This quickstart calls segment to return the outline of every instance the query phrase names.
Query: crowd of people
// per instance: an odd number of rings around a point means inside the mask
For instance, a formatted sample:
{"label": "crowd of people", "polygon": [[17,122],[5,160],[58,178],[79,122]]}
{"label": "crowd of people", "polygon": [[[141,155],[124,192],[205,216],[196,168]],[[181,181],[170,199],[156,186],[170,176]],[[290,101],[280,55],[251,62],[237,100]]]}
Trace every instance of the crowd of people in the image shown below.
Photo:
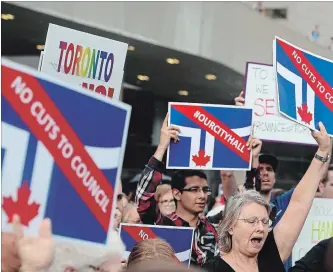
{"label": "crowd of people", "polygon": [[[143,170],[135,192],[135,202],[131,193],[125,194],[120,187],[117,199],[117,205],[113,226],[116,233],[121,223],[162,225],[194,228],[191,258],[191,265],[189,269],[179,262],[173,249],[168,243],[160,239],[149,239],[138,242],[134,247],[127,260],[122,259],[121,252],[111,261],[83,268],[69,267],[65,272],[88,271],[201,271],[214,272],[235,271],[239,272],[266,271],[319,271],[326,272],[333,271],[333,238],[323,240],[292,266],[290,255],[301,231],[315,197],[329,198],[333,200],[333,165],[329,165],[332,152],[333,139],[329,137],[323,124],[319,123],[320,131],[312,131],[312,135],[318,144],[318,148],[307,170],[295,188],[285,192],[274,190],[276,179],[275,173],[279,163],[277,158],[270,154],[261,154],[262,140],[250,136],[246,147],[252,151],[252,168],[247,172],[244,184],[239,186],[232,171],[221,171],[221,180],[223,195],[218,198],[215,206],[205,215],[208,198],[212,193],[207,176],[202,170],[183,170],[175,171],[171,178],[164,178],[165,167],[163,160],[171,140],[178,143],[180,129],[167,123],[167,116],[162,125],[159,145]],[[54,252],[55,242],[52,236],[51,220],[46,219],[41,223],[39,235],[35,237],[25,236],[18,216],[13,217],[13,233],[2,233],[2,272],[34,272],[47,270],[54,260]],[[243,91],[235,100],[235,105],[244,106]]]}

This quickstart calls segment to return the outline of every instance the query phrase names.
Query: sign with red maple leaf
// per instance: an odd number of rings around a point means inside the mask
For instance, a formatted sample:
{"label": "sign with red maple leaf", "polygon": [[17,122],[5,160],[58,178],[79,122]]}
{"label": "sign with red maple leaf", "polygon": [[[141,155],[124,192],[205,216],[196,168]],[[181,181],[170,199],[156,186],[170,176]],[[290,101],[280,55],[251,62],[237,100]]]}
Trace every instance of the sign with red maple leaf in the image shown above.
{"label": "sign with red maple leaf", "polygon": [[[52,220],[53,234],[103,244],[110,241],[109,233],[113,228],[114,198],[118,192],[114,189],[118,185],[125,148],[131,108],[124,103],[70,86],[30,69],[3,59],[1,88],[2,104],[2,137],[1,146],[3,151],[2,176],[2,230],[11,231],[12,214],[18,214],[30,234],[37,234],[40,222],[46,217]],[[105,130],[105,124],[112,126],[112,130]],[[30,181],[23,183],[22,179]]]}
{"label": "sign with red maple leaf", "polygon": [[210,160],[210,156],[206,155],[204,150],[202,148],[198,153],[197,155],[193,155],[192,158],[192,159],[196,165],[197,166],[206,166],[207,164]]}
{"label": "sign with red maple leaf", "polygon": [[[295,122],[287,118],[279,112],[277,86],[274,74],[274,69],[272,65],[248,62],[246,67],[245,94],[245,106],[253,108],[254,113],[253,118],[253,136],[264,141],[281,142],[314,145],[318,145],[312,136],[310,129],[301,124]],[[298,108],[302,108],[300,105]]]}
{"label": "sign with red maple leaf", "polygon": [[281,114],[290,119],[313,130],[318,130],[319,121],[323,123],[329,135],[333,136],[333,68],[333,61],[306,51],[288,42],[276,37],[274,41],[274,59],[273,61],[277,83],[279,98],[279,110]]}
{"label": "sign with red maple leaf", "polygon": [[307,105],[306,104],[302,104],[302,106],[297,108],[297,111],[300,117],[301,117],[301,121],[309,125],[310,125],[311,122],[313,118],[313,113],[311,113],[308,109]]}
{"label": "sign with red maple leaf", "polygon": [[2,207],[6,214],[8,218],[8,223],[12,222],[14,214],[18,214],[21,220],[21,224],[26,225],[24,226],[29,226],[30,221],[36,217],[38,213],[39,207],[40,205],[34,202],[31,203],[30,198],[31,191],[27,182],[24,182],[22,186],[17,189],[17,193],[16,200],[13,200],[13,196],[9,196],[7,197],[3,196]]}
{"label": "sign with red maple leaf", "polygon": [[167,159],[167,168],[172,169],[195,169],[210,170],[227,169],[248,170],[250,167],[251,155],[246,146],[247,141],[252,129],[252,109],[245,107],[184,103],[169,103],[169,123],[180,128],[179,143],[170,143]]}

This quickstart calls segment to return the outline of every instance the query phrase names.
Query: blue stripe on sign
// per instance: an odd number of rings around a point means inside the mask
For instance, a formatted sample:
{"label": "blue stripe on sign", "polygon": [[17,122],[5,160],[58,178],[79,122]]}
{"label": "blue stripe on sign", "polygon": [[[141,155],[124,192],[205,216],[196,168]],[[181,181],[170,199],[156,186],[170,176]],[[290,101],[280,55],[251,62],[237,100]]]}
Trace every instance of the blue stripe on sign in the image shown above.
{"label": "blue stripe on sign", "polygon": [[[231,168],[232,166],[236,165],[241,168],[246,168],[248,167],[248,163],[235,153],[228,147],[222,144],[220,141],[216,140],[215,142],[213,160],[213,167],[220,168],[227,167]],[[247,143],[247,141],[249,137],[242,137]],[[221,154],[225,154],[222,157]]]}
{"label": "blue stripe on sign", "polygon": [[37,144],[38,142],[34,135],[32,135],[29,138],[27,153],[25,163],[23,175],[22,179],[22,183],[26,181],[29,185],[30,186],[34,164],[35,159],[36,155]]}
{"label": "blue stripe on sign", "polygon": [[131,251],[136,243],[137,243],[129,233],[128,235],[128,232],[122,228],[121,233],[121,238],[125,245],[127,251]]}
{"label": "blue stripe on sign", "polygon": [[165,240],[172,246],[176,253],[181,252],[182,252],[191,248],[192,240],[192,230],[188,229],[178,229],[160,228],[156,228],[152,230],[157,236]]}
{"label": "blue stripe on sign", "polygon": [[[92,104],[91,97],[84,95],[78,95],[77,92],[71,90],[40,79],[38,79],[44,89],[60,111],[68,123],[80,138],[81,142],[85,145],[107,147],[120,147],[122,142],[123,135],[126,117],[126,111],[115,106],[110,107],[110,104],[94,99]],[[73,101],[81,105],[79,107],[72,107]]]}
{"label": "blue stripe on sign", "polygon": [[294,84],[290,82],[283,77],[279,74],[277,73],[278,82],[279,94],[279,99],[280,111],[295,119],[297,119],[295,107],[296,109],[295,94],[295,88]]}
{"label": "blue stripe on sign", "polygon": [[[302,104],[305,104],[303,103],[307,104],[307,83],[303,78],[302,83]],[[297,112],[297,109],[296,110]]]}
{"label": "blue stripe on sign", "polygon": [[3,164],[6,151],[4,150],[6,149],[1,148],[1,168],[3,168]]}
{"label": "blue stripe on sign", "polygon": [[179,136],[180,140],[179,142],[175,144],[176,143],[171,142],[170,147],[170,151],[172,148],[172,152],[169,152],[169,165],[172,166],[189,167],[190,156],[191,138],[189,137],[185,137]]}
{"label": "blue stripe on sign", "polygon": [[[65,236],[100,243],[105,243],[107,235],[103,228],[83,201],[79,195],[63,174],[56,163],[53,170],[51,183],[49,191],[49,196],[45,214],[45,217],[52,219],[52,228],[55,235]],[[109,180],[115,180],[117,169],[111,169],[109,170],[103,170],[105,177]]]}
{"label": "blue stripe on sign", "polygon": [[206,133],[206,132],[205,130],[201,130],[200,141],[200,150],[205,150]]}

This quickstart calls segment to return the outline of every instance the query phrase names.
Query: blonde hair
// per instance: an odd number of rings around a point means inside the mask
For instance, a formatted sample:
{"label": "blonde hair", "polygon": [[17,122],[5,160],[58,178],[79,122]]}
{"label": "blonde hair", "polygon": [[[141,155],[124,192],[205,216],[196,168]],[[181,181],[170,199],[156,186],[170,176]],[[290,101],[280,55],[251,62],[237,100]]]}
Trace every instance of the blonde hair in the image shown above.
{"label": "blonde hair", "polygon": [[252,203],[256,203],[266,208],[268,215],[270,212],[270,206],[264,199],[260,194],[260,193],[254,190],[246,190],[230,197],[227,201],[224,212],[224,216],[220,223],[218,228],[219,240],[219,245],[222,252],[227,253],[231,251],[232,247],[232,236],[229,232],[232,227],[236,224],[237,219],[238,219],[242,209],[246,204]]}
{"label": "blonde hair", "polygon": [[131,212],[131,210],[137,210],[137,206],[136,205],[132,203],[128,203],[125,207],[122,212],[122,216],[121,221],[122,223],[126,223],[128,222],[129,216]]}
{"label": "blonde hair", "polygon": [[178,260],[175,255],[175,253],[171,246],[166,242],[160,239],[157,238],[153,239],[149,239],[143,240],[137,243],[133,248],[128,258],[127,265],[128,267],[134,264],[136,264],[144,261],[153,260],[175,261],[179,261]]}
{"label": "blonde hair", "polygon": [[159,202],[160,198],[164,195],[170,191],[172,192],[172,190],[171,185],[167,184],[161,184],[163,185],[159,185],[156,190],[155,195],[155,197],[154,195],[156,201]]}

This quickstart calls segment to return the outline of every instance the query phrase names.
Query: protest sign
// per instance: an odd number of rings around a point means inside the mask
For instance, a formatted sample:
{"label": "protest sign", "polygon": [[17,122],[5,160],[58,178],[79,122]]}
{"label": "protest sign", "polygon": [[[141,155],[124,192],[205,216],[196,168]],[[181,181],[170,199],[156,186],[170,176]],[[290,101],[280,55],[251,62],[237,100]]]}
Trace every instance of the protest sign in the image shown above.
{"label": "protest sign", "polygon": [[333,237],[333,199],[329,199],[315,198],[310,211],[303,226],[302,230],[294,247],[292,253],[292,261],[294,266],[296,261],[304,257],[307,252],[320,241]]}
{"label": "protest sign", "polygon": [[246,69],[245,94],[245,106],[253,108],[253,135],[261,140],[292,143],[311,144],[317,144],[311,135],[310,129],[287,118],[280,114],[278,108],[278,97],[276,89],[273,66],[264,64],[254,63],[248,62]]}
{"label": "protest sign", "polygon": [[293,45],[277,37],[276,37],[273,44],[274,59],[273,63],[274,67],[274,72],[276,76],[279,99],[279,111],[285,116],[311,129],[319,129],[318,124],[321,121],[325,126],[328,133],[333,137],[333,72],[333,61],[308,52]]}
{"label": "protest sign", "polygon": [[128,224],[123,224],[123,222],[120,226],[120,236],[124,244],[125,244],[126,250],[124,257],[127,259],[135,244],[140,241],[155,238],[159,238],[167,242],[174,250],[177,257],[179,261],[189,265],[190,264],[192,248],[192,243],[194,232],[194,228],[186,227],[174,227],[166,226],[150,225]]}
{"label": "protest sign", "polygon": [[179,143],[170,142],[167,159],[167,168],[178,169],[191,169],[214,170],[222,169],[243,170],[248,170],[251,166],[251,152],[247,149],[246,144],[248,139],[251,134],[252,122],[252,109],[244,107],[201,104],[181,103],[169,103],[169,124],[180,128]]}
{"label": "protest sign", "polygon": [[11,229],[12,216],[16,213],[20,215],[22,224],[26,226],[28,232],[36,233],[42,219],[48,217],[52,220],[53,232],[57,235],[101,243],[108,241],[108,232],[112,229],[113,207],[124,155],[131,108],[125,104],[63,83],[47,76],[9,61],[2,60],[2,140],[1,144],[2,164],[2,226],[4,230]]}
{"label": "protest sign", "polygon": [[57,77],[65,82],[84,88],[90,91],[94,91],[108,97],[112,98],[119,99],[123,75],[124,66],[128,45],[120,42],[94,35],[67,28],[52,24],[49,24],[41,68],[41,72]]}

